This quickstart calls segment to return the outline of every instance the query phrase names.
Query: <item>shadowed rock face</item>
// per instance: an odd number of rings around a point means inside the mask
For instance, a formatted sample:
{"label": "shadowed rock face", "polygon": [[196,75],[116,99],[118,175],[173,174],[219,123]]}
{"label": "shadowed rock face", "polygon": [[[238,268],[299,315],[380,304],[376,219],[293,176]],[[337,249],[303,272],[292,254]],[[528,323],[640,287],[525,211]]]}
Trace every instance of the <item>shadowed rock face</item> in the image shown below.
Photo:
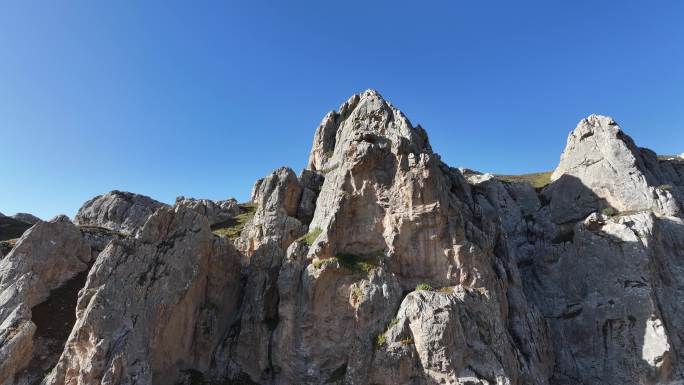
{"label": "shadowed rock face", "polygon": [[[143,196],[115,191],[87,202],[76,217],[82,231],[60,219],[59,245],[68,245],[84,255],[52,280],[42,264],[23,264],[18,250],[29,255],[43,249],[45,236],[30,235],[49,224],[38,223],[0,264],[0,315],[0,374],[26,384],[35,379],[18,369],[36,364],[35,327],[30,320],[35,287],[42,302],[55,287],[73,294],[80,285],[74,323],[58,361],[43,384],[175,384],[224,383],[247,384],[453,384],[524,385],[683,384],[684,336],[684,224],[681,211],[684,188],[684,161],[676,157],[660,158],[650,150],[638,148],[611,118],[593,115],[581,121],[572,133],[550,184],[537,190],[525,182],[502,182],[491,175],[460,171],[444,164],[432,150],[425,132],[372,89],[352,97],[337,110],[326,115],[316,131],[307,167],[298,177],[290,168],[280,168],[255,183],[252,195],[254,215],[234,242],[213,235],[209,226],[223,216],[237,216],[237,202],[179,199],[172,208]],[[47,275],[44,285],[17,285],[27,273]],[[59,302],[49,298],[35,313],[39,316]],[[89,271],[86,283],[68,280],[80,271]],[[97,257],[88,270],[87,259]]]}
{"label": "shadowed rock face", "polygon": [[31,225],[41,221],[41,219],[31,214],[27,213],[18,213],[13,216],[14,220],[15,219],[31,224]]}

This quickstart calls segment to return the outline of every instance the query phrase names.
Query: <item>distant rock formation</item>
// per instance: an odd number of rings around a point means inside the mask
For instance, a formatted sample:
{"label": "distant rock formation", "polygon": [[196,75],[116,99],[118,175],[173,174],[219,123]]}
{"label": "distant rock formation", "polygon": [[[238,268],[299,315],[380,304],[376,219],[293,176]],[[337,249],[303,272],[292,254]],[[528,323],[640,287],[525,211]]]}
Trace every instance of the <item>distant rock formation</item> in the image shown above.
{"label": "distant rock formation", "polygon": [[27,213],[18,213],[11,217],[13,217],[13,218],[33,225],[34,224],[40,221],[41,221],[41,219],[31,214]]}
{"label": "distant rock formation", "polygon": [[[547,186],[539,173],[534,186],[520,178],[505,178],[447,166],[431,148],[426,132],[374,90],[353,96],[337,110],[327,114],[316,131],[306,169],[299,174],[283,166],[255,183],[250,204],[179,197],[173,207],[136,194],[114,191],[86,202],[75,218],[79,229],[64,218],[37,223],[0,262],[0,384],[123,384],[288,384],[629,385],[684,384],[684,214],[684,158],[660,156],[637,146],[610,117],[592,115],[582,120],[570,134],[559,163]],[[56,332],[41,322],[62,308],[73,316]],[[230,225],[230,232],[220,233],[213,225]]]}
{"label": "distant rock formation", "polygon": [[232,198],[220,201],[214,201],[206,199],[200,199],[188,198],[180,196],[176,198],[176,205],[183,205],[195,211],[199,214],[205,216],[208,220],[210,225],[214,225],[229,220],[239,214],[240,210],[236,199]]}
{"label": "distant rock formation", "polygon": [[21,237],[23,233],[31,227],[29,223],[15,219],[11,217],[3,216],[5,217],[0,217],[0,241],[4,241],[14,239]]}
{"label": "distant rock formation", "polygon": [[142,195],[115,190],[108,193],[96,197],[86,202],[79,210],[75,217],[75,224],[82,226],[94,226],[127,233],[134,234],[157,209],[166,205],[149,197]]}

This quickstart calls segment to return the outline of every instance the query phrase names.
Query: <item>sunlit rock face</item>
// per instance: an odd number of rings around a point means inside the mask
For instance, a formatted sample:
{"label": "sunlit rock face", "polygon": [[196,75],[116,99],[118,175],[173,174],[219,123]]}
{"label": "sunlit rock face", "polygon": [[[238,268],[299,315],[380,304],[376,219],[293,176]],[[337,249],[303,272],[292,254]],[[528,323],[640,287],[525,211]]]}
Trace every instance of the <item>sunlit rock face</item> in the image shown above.
{"label": "sunlit rock face", "polygon": [[[327,114],[316,130],[306,169],[298,174],[283,166],[255,183],[250,203],[179,198],[172,208],[146,197],[115,191],[87,202],[77,217],[81,232],[71,224],[38,223],[0,263],[0,312],[5,320],[0,331],[0,384],[29,384],[41,379],[44,384],[321,384],[602,385],[684,384],[684,223],[682,217],[684,159],[659,156],[634,144],[612,118],[591,115],[574,128],[548,185],[536,188],[524,181],[503,181],[494,175],[449,167],[432,150],[426,132],[373,89],[351,97],[337,110]],[[75,320],[57,350],[62,354],[50,366],[35,353],[30,308],[47,297],[47,305],[77,272],[88,273],[73,305]],[[230,230],[234,240],[214,235],[210,226],[225,220],[233,225],[238,216],[247,222]],[[45,254],[49,251],[60,257],[56,270],[17,256]],[[46,226],[63,227],[60,237],[30,235]],[[39,378],[20,370],[38,362],[48,366]],[[23,277],[43,277],[44,285],[21,285]],[[56,241],[52,251],[45,239]]]}
{"label": "sunlit rock face", "polygon": [[549,192],[553,197],[551,214],[556,221],[580,219],[594,211],[609,207],[621,212],[649,210],[659,215],[679,215],[680,209],[677,198],[681,198],[682,172],[681,164],[676,168],[669,164],[677,161],[659,162],[656,155],[649,150],[637,148],[633,140],[625,134],[612,118],[598,115],[592,115],[582,120],[570,134],[559,164],[551,178],[555,182]]}
{"label": "sunlit rock face", "polygon": [[[256,383],[293,384],[345,383],[356,384],[432,383],[436,381],[468,384],[479,374],[503,383],[545,383],[553,368],[548,330],[540,313],[525,300],[517,268],[497,245],[504,242],[496,218],[481,217],[470,187],[460,172],[445,165],[432,151],[423,128],[413,126],[405,116],[373,90],[351,97],[338,111],[327,114],[316,133],[307,171],[322,178],[313,215],[302,240],[292,242],[290,226],[282,226],[295,220],[295,208],[304,195],[291,172],[281,171],[257,183],[254,196],[260,208],[238,243],[252,246],[243,249],[252,254],[241,331],[233,341],[232,376],[246,375]],[[407,296],[421,283],[438,289],[424,305],[409,300]],[[467,349],[460,344],[479,331],[484,334],[478,340],[489,345]],[[419,319],[428,306],[433,314],[444,314],[445,319]],[[267,236],[260,242],[254,240],[255,229],[263,228]],[[440,357],[431,357],[439,351],[448,351]],[[395,331],[399,321],[405,328]]]}
{"label": "sunlit rock face", "polygon": [[75,216],[75,223],[80,226],[88,226],[99,227],[128,234],[134,234],[157,209],[166,206],[166,205],[151,198],[143,195],[115,190],[96,197],[84,203]]}

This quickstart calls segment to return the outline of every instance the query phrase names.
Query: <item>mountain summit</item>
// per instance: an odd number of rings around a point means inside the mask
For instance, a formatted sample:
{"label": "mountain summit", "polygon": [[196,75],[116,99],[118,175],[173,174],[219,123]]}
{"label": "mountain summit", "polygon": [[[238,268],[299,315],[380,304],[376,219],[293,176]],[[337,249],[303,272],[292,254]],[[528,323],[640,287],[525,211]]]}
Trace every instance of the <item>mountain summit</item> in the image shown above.
{"label": "mountain summit", "polygon": [[684,159],[660,156],[636,145],[611,118],[593,115],[581,121],[569,136],[558,166],[547,181],[533,185],[521,178],[507,178],[449,167],[433,152],[426,133],[374,90],[355,95],[324,117],[316,131],[307,166],[299,175],[286,166],[255,182],[250,203],[178,197],[173,207],[136,194],[114,191],[85,202],[73,225],[65,216],[37,223],[9,245],[9,251],[0,261],[0,384],[269,384],[461,384],[520,385],[681,384],[684,380],[684,223],[681,210],[684,199]]}

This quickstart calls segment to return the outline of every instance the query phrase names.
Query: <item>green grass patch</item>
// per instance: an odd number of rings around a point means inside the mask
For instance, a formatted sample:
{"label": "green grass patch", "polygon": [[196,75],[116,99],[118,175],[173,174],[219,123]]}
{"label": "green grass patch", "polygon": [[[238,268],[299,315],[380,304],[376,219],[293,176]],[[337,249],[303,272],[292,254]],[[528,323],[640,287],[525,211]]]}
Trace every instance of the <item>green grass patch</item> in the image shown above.
{"label": "green grass patch", "polygon": [[249,203],[239,205],[240,213],[233,218],[221,223],[216,224],[212,226],[212,232],[216,235],[232,239],[239,237],[246,224],[252,219],[256,210],[256,205]]}
{"label": "green grass patch", "polygon": [[353,254],[343,253],[330,258],[320,259],[313,262],[314,267],[318,269],[327,265],[327,264],[338,263],[343,268],[349,270],[354,273],[364,273],[368,274],[379,265],[376,257],[363,257]]}
{"label": "green grass patch", "polygon": [[612,217],[618,214],[617,210],[611,207],[608,207],[603,209],[602,208],[601,213],[604,215],[610,217]]}
{"label": "green grass patch", "polygon": [[361,272],[368,274],[375,268],[378,266],[378,262],[376,258],[366,258],[352,254],[344,253],[335,255],[341,266],[352,271],[356,273]]}
{"label": "green grass patch", "polygon": [[417,285],[415,290],[418,291],[434,291],[434,288],[430,285],[426,283],[422,283]]}
{"label": "green grass patch", "polygon": [[359,281],[359,283],[355,283],[352,287],[351,292],[352,302],[356,303],[360,302],[363,298],[364,294],[362,285]]}
{"label": "green grass patch", "polygon": [[380,347],[385,345],[387,341],[386,342],[385,332],[382,332],[376,336],[375,342],[375,346]]}
{"label": "green grass patch", "polygon": [[410,345],[414,344],[414,339],[411,337],[407,337],[403,339],[402,338],[401,343],[403,345]]}
{"label": "green grass patch", "polygon": [[303,243],[307,245],[307,246],[311,246],[318,237],[322,232],[321,228],[316,227],[310,231],[305,235],[297,239],[297,242]]}
{"label": "green grass patch", "polygon": [[496,178],[502,181],[511,182],[526,182],[531,184],[535,188],[540,188],[544,187],[549,184],[552,172],[542,172],[525,174],[517,175],[495,175]]}
{"label": "green grass patch", "polygon": [[383,332],[379,333],[376,337],[375,342],[376,346],[380,347],[386,344],[386,338],[385,334],[393,327],[398,324],[399,321],[397,317],[393,317],[390,321],[386,327]]}

